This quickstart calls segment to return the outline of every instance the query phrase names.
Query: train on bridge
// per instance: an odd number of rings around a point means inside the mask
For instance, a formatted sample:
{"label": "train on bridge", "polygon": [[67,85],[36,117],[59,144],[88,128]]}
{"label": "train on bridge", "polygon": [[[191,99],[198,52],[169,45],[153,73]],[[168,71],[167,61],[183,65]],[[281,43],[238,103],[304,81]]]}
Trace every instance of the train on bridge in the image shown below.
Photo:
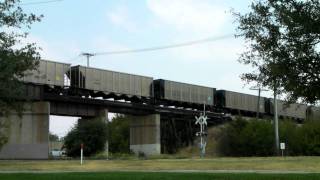
{"label": "train on bridge", "polygon": [[[40,60],[38,69],[26,72],[24,76],[20,80],[26,83],[45,85],[57,93],[62,94],[94,98],[101,97],[104,99],[124,100],[136,103],[142,103],[163,106],[193,109],[202,109],[204,105],[208,111],[229,113],[235,115],[256,116],[258,105],[258,96],[223,90],[218,90],[215,88],[190,84],[161,79],[154,79],[150,77],[113,71],[89,67],[79,66],[71,66],[71,64],[44,60]],[[310,119],[316,119],[320,117],[320,107],[308,106],[304,104],[295,103],[288,105],[283,100],[278,100],[278,113],[281,118],[291,118],[299,120]],[[273,99],[270,98],[260,97],[260,103],[259,112],[261,116],[273,116]]]}

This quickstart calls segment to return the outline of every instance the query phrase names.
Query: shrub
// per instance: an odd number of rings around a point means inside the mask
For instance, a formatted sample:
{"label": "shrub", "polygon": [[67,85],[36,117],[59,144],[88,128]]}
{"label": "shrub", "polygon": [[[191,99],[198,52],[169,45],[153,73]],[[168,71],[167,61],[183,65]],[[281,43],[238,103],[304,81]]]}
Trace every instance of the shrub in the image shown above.
{"label": "shrub", "polygon": [[310,156],[310,155],[315,156],[319,156],[320,154],[320,122],[318,121],[309,121],[306,123],[300,128],[299,129],[298,133],[299,135],[301,145],[302,154]]}
{"label": "shrub", "polygon": [[[274,126],[269,120],[249,120],[247,121],[241,118],[237,118],[236,120],[226,125],[222,129],[218,143],[218,150],[222,155],[229,156],[266,156],[273,155],[275,151],[274,144]],[[284,120],[279,122],[279,136],[280,142],[286,143],[286,148],[285,153],[288,155],[304,155],[311,156],[320,155],[320,121],[307,121],[303,124],[299,126],[295,122],[288,120]]]}
{"label": "shrub", "polygon": [[302,140],[299,134],[299,128],[296,123],[290,120],[283,120],[285,121],[280,121],[279,126],[279,137],[280,143],[283,142],[285,143],[285,151],[284,151],[286,155],[303,155],[302,153],[302,149],[303,147],[301,146]]}
{"label": "shrub", "polygon": [[228,156],[239,156],[239,151],[242,151],[239,149],[242,149],[242,144],[240,139],[239,138],[240,133],[247,124],[248,122],[243,119],[239,117],[236,120],[231,122],[224,127],[223,127],[221,131],[221,135],[218,140],[218,150],[220,154]]}
{"label": "shrub", "polygon": [[274,152],[273,128],[272,124],[268,121],[264,120],[253,120],[247,121],[241,118],[237,118],[237,119],[224,127],[221,132],[221,136],[218,141],[218,147],[220,154],[227,156],[267,156],[273,154]]}
{"label": "shrub", "polygon": [[64,145],[65,146],[67,155],[72,157],[76,157],[80,156],[80,146],[83,142],[84,146],[83,153],[84,151],[84,156],[90,156],[97,153],[102,151],[105,149],[105,145],[107,138],[107,128],[106,123],[99,119],[89,120],[83,119],[66,135]]}
{"label": "shrub", "polygon": [[117,114],[108,125],[109,135],[109,151],[113,153],[130,153],[130,141],[129,143],[130,137],[130,130],[129,123],[130,125],[130,120],[128,116],[120,115]]}

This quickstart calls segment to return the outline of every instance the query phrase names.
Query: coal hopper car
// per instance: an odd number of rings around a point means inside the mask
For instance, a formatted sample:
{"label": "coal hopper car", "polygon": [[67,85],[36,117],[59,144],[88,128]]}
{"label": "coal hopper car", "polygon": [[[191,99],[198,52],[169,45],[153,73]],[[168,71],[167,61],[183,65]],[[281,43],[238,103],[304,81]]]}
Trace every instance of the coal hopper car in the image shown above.
{"label": "coal hopper car", "polygon": [[110,95],[110,94],[118,96],[134,97],[143,98],[151,98],[153,90],[152,86],[153,78],[151,77],[136,75],[107,70],[89,67],[79,66],[72,66],[71,69],[71,73],[68,75],[71,76],[71,87],[89,90],[95,93],[102,93],[106,95]]}
{"label": "coal hopper car", "polygon": [[[306,104],[302,104],[296,103],[288,104],[284,101],[280,100],[277,100],[277,104],[278,114],[280,117],[287,118],[301,119],[305,119],[307,114],[307,108],[308,108]],[[270,112],[269,112],[272,116],[274,113],[274,101],[271,97],[269,100],[269,106],[268,108]]]}
{"label": "coal hopper car", "polygon": [[[258,103],[258,99],[259,97],[257,96],[241,93],[231,91],[223,90],[218,90],[215,97],[216,101],[216,105],[221,108],[225,108],[227,110],[231,112],[237,112],[249,113],[253,114],[257,112]],[[262,114],[266,113],[265,112],[265,98],[261,97],[260,96],[259,111]]]}
{"label": "coal hopper car", "polygon": [[309,106],[307,109],[307,116],[306,118],[307,120],[320,121],[320,107],[314,106]]}
{"label": "coal hopper car", "polygon": [[214,94],[216,89],[214,88],[207,87],[196,85],[178,82],[161,79],[156,79],[158,80],[154,80],[154,88],[155,100],[160,101],[169,105],[193,104],[196,105],[205,104],[211,106],[215,105],[214,104]]}
{"label": "coal hopper car", "polygon": [[66,85],[66,74],[69,70],[71,66],[70,64],[64,63],[45,60],[39,60],[39,64],[37,68],[34,70],[29,70],[25,72],[23,78],[22,76],[21,81],[28,83],[38,84],[45,85],[62,87]]}

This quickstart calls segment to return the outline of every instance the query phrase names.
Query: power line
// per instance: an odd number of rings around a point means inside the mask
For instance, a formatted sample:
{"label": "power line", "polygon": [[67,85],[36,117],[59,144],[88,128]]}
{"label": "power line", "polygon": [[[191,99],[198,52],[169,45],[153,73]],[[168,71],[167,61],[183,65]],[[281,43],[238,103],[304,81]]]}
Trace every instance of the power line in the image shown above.
{"label": "power line", "polygon": [[28,5],[32,5],[43,4],[52,3],[62,1],[64,0],[49,0],[47,1],[39,1],[24,3],[20,3],[20,5],[24,6]]}
{"label": "power line", "polygon": [[82,56],[80,55],[76,55],[78,56],[74,56],[74,57],[67,60],[67,62],[73,62]]}
{"label": "power line", "polygon": [[207,43],[230,38],[234,37],[234,35],[232,34],[229,34],[225,35],[216,37],[212,37],[198,40],[190,41],[182,43],[175,44],[169,45],[159,46],[144,48],[128,50],[109,51],[96,53],[93,53],[94,56],[99,55],[107,55],[122,54],[135,53],[151,51],[163,50],[167,49],[178,48],[188,46],[192,46],[194,45]]}

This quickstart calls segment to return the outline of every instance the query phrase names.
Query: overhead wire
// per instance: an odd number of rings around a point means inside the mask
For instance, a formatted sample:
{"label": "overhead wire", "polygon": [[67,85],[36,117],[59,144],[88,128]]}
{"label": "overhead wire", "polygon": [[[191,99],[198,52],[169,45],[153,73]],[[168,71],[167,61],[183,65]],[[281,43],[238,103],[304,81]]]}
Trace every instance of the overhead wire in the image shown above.
{"label": "overhead wire", "polygon": [[109,55],[122,54],[135,53],[151,51],[155,51],[168,49],[177,48],[183,47],[190,46],[212,42],[224,39],[228,39],[234,37],[234,35],[232,34],[226,34],[228,35],[216,36],[218,37],[213,37],[197,40],[180,43],[168,45],[161,46],[157,46],[144,48],[127,50],[108,51],[102,52],[94,53],[92,54],[96,56],[103,55]]}
{"label": "overhead wire", "polygon": [[47,1],[37,1],[24,3],[20,3],[18,4],[24,6],[29,5],[33,5],[42,4],[53,3],[63,1],[65,0],[49,0]]}

